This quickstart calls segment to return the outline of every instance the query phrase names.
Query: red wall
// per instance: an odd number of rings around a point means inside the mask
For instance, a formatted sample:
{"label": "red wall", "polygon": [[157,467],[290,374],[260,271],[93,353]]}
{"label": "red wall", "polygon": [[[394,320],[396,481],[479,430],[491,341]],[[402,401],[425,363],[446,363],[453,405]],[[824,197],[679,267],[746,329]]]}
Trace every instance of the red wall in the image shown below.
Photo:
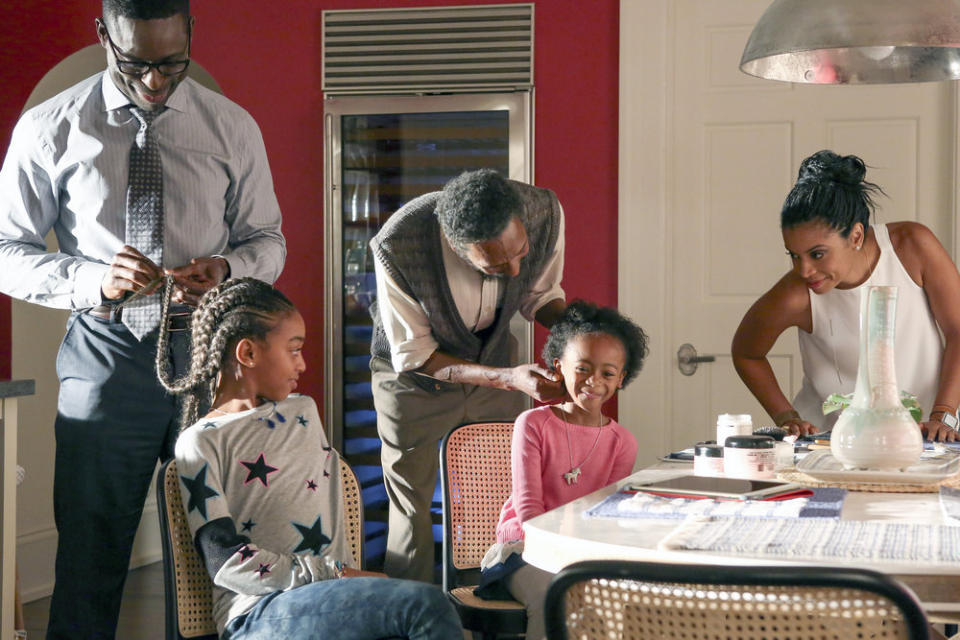
{"label": "red wall", "polygon": [[[321,10],[491,3],[487,0],[379,0],[282,0],[282,11],[251,0],[220,2],[193,0],[196,21],[193,57],[217,79],[225,94],[249,110],[262,129],[284,218],[283,228],[288,242],[288,261],[278,284],[299,306],[312,336],[307,350],[308,370],[302,379],[301,391],[322,400],[323,270],[321,32]],[[564,285],[568,298],[583,297],[605,305],[617,305],[617,202],[618,0],[539,0],[535,3],[535,133],[535,183],[555,190],[566,210],[567,248]],[[0,145],[5,149],[13,125],[34,84],[60,59],[95,41],[93,20],[100,12],[100,1],[27,0],[0,5],[0,68],[4,69],[3,101],[0,105]],[[0,377],[9,376],[10,327],[8,299],[0,303]],[[544,337],[538,329],[538,351]]]}
{"label": "red wall", "polygon": [[[89,9],[94,3],[60,3],[53,1],[0,2],[0,68],[4,69],[2,76],[2,99],[0,103],[0,147],[5,150],[14,124],[32,89],[49,69],[67,55],[94,41],[94,20],[100,9],[82,10],[82,5],[87,4]],[[0,295],[0,379],[10,378],[11,335],[10,302],[6,296]]]}

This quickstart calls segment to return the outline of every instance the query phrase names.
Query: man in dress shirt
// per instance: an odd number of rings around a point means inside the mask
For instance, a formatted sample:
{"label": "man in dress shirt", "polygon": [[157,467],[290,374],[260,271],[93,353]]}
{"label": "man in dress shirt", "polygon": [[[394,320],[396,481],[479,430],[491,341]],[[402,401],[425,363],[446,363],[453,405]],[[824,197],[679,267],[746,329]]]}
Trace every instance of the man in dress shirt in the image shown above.
{"label": "man in dress shirt", "polygon": [[505,179],[490,169],[461,174],[440,191],[423,195],[396,211],[371,242],[375,258],[377,302],[372,311],[374,322],[371,368],[384,477],[390,503],[385,571],[391,576],[426,581],[433,580],[433,539],[430,509],[438,470],[437,442],[452,428],[464,422],[483,420],[513,420],[523,408],[523,393],[538,401],[556,400],[564,395],[563,383],[551,372],[535,364],[509,366],[511,349],[510,320],[517,313],[550,328],[566,307],[560,283],[563,269],[563,212],[554,192]]}
{"label": "man in dress shirt", "polygon": [[[103,0],[103,17],[96,22],[97,35],[107,54],[107,69],[25,113],[16,126],[0,176],[0,292],[40,305],[72,309],[57,364],[60,387],[57,418],[54,506],[59,537],[54,590],[47,639],[113,638],[133,540],[156,461],[170,456],[176,435],[175,403],[157,383],[154,364],[158,331],[155,327],[139,340],[123,323],[123,309],[118,303],[136,292],[155,296],[163,273],[175,275],[174,303],[192,306],[203,292],[228,277],[253,276],[272,283],[280,273],[285,259],[285,243],[280,231],[280,215],[260,131],[248,112],[187,78],[193,21],[187,0]],[[132,108],[155,115],[151,126],[159,148],[163,207],[162,264],[156,264],[125,240],[126,195],[132,145],[141,125]],[[182,369],[187,351],[189,314],[171,319],[174,366]],[[44,237],[53,228],[60,250],[48,253]]]}

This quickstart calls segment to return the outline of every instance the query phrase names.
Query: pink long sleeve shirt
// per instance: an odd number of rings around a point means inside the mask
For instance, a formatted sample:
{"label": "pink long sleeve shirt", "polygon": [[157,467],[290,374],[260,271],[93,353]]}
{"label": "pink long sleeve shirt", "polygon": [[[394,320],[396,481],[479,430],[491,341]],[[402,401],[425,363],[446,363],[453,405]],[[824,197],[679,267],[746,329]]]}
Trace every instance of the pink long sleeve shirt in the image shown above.
{"label": "pink long sleeve shirt", "polygon": [[[631,473],[638,447],[635,437],[626,429],[613,420],[603,427],[598,439],[598,427],[568,424],[554,415],[549,407],[544,406],[529,410],[519,415],[515,422],[512,443],[512,465],[513,485],[512,492],[502,510],[496,532],[499,543],[523,539],[522,523],[534,517],[624,478]],[[568,484],[563,475],[576,466],[580,467],[581,471],[577,484]],[[569,447],[567,436],[569,430]]]}

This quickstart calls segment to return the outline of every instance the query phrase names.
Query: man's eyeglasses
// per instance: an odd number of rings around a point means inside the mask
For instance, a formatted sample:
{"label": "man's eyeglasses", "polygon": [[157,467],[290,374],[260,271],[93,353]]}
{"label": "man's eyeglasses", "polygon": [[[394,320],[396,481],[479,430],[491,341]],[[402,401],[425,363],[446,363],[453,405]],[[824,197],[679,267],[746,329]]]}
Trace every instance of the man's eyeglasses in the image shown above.
{"label": "man's eyeglasses", "polygon": [[[156,69],[162,76],[173,76],[181,74],[189,67],[190,59],[166,61],[153,63],[144,61],[120,59],[120,54],[104,24],[104,32],[115,57],[117,67],[122,74],[140,78],[147,74],[152,69]],[[190,28],[188,26],[188,47],[191,34]]]}

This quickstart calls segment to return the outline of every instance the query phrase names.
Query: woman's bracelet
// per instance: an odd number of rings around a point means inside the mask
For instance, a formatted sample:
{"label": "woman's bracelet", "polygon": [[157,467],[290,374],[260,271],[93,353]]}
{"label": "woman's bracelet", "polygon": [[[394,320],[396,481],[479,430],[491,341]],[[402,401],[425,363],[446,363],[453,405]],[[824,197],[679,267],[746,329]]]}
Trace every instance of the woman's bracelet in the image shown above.
{"label": "woman's bracelet", "polygon": [[795,409],[792,409],[776,414],[773,418],[775,425],[781,427],[788,422],[803,421],[800,415]]}

